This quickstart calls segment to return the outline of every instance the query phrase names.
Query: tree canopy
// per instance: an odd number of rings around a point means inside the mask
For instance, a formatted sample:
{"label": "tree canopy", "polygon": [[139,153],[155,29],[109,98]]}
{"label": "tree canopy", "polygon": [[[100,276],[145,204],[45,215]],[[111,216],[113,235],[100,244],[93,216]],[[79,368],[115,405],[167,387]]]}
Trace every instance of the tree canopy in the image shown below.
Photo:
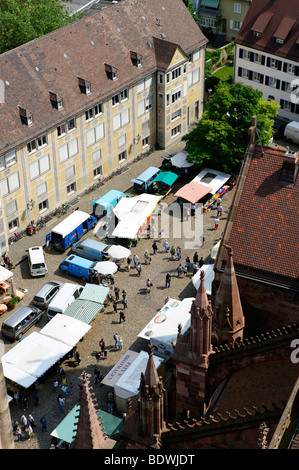
{"label": "tree canopy", "polygon": [[58,0],[0,0],[0,53],[3,53],[55,30],[82,17],[82,14],[69,15],[64,5]]}
{"label": "tree canopy", "polygon": [[223,170],[228,171],[241,164],[244,156],[249,139],[249,131],[253,115],[257,116],[258,123],[256,141],[265,146],[269,144],[273,133],[274,118],[278,112],[279,106],[275,101],[266,101],[259,90],[255,90],[250,86],[246,86],[241,83],[236,83],[231,86],[225,83],[220,83],[214,95],[206,104],[206,109],[201,120],[191,131],[182,138],[186,143],[186,147],[190,155],[190,160],[195,160],[196,167],[208,164]]}

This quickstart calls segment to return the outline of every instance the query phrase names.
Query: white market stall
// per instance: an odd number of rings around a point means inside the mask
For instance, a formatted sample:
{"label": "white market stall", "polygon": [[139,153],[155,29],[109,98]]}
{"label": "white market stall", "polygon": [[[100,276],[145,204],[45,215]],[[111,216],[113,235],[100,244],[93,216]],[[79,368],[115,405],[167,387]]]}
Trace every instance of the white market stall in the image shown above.
{"label": "white market stall", "polygon": [[[116,406],[119,411],[123,412],[127,412],[127,399],[132,400],[132,409],[136,411],[138,407],[139,389],[138,391],[140,385],[141,373],[145,373],[145,372],[149,357],[148,353],[141,351],[133,361],[131,365],[124,372],[114,385],[114,397]],[[153,354],[153,358],[156,369],[158,370],[163,360],[163,359]]]}
{"label": "white market stall", "polygon": [[38,332],[34,332],[24,338],[2,357],[4,376],[13,382],[25,388],[29,387],[58,361],[68,353],[89,330],[90,326],[76,319],[59,314],[56,314],[48,324]]}
{"label": "white market stall", "polygon": [[164,306],[138,335],[141,338],[149,340],[154,349],[156,354],[164,358],[168,358],[172,354],[173,350],[172,342],[176,343],[178,331],[178,325],[182,324],[182,335],[190,327],[190,311],[192,302],[194,299],[193,297],[184,299],[181,301],[174,299],[170,299]]}
{"label": "white market stall", "polygon": [[113,238],[136,240],[141,234],[143,230],[149,221],[152,214],[162,196],[157,196],[145,193],[142,194],[128,199],[126,198],[122,198],[113,210],[115,215],[119,221],[112,233]]}
{"label": "white market stall", "polygon": [[212,285],[215,275],[214,269],[213,268],[214,264],[206,264],[201,267],[198,271],[192,278],[192,282],[196,290],[198,290],[201,281],[200,280],[201,271],[204,271],[205,275],[204,280],[205,289],[208,296],[211,296],[212,292]]}
{"label": "white market stall", "polygon": [[104,378],[101,383],[111,387],[113,388],[115,384],[126,370],[129,368],[138,355],[138,353],[134,351],[130,350],[127,350],[123,356],[121,358],[115,365],[107,374]]}

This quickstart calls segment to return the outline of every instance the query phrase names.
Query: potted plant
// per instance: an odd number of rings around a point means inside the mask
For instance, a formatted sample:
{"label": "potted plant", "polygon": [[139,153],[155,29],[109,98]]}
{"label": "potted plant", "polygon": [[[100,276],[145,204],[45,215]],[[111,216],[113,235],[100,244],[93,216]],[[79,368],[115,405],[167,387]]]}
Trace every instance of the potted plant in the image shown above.
{"label": "potted plant", "polygon": [[7,304],[9,308],[15,308],[15,307],[19,301],[19,297],[17,296],[12,297],[9,301],[8,304]]}

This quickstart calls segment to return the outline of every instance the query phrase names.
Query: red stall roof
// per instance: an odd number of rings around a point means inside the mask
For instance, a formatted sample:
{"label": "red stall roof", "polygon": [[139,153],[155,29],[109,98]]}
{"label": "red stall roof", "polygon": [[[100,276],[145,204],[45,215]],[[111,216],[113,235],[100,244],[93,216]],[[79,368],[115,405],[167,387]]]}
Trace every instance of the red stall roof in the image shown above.
{"label": "red stall roof", "polygon": [[176,197],[179,197],[188,201],[191,203],[195,204],[197,202],[208,193],[212,192],[212,188],[206,185],[200,184],[193,181],[190,182],[178,190],[175,194]]}

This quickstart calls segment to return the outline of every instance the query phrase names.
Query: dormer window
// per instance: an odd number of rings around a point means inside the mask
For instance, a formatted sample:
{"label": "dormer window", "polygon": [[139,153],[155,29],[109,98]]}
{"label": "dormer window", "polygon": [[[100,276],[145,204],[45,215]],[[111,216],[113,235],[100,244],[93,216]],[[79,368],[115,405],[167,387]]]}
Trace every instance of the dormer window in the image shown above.
{"label": "dormer window", "polygon": [[139,67],[142,65],[142,56],[136,52],[132,51],[130,51],[130,55],[132,62],[134,66]]}
{"label": "dormer window", "polygon": [[21,120],[22,124],[24,124],[28,126],[31,126],[33,123],[33,117],[32,113],[27,110],[24,108],[19,107],[19,113]]}
{"label": "dormer window", "polygon": [[87,94],[86,95],[91,93],[91,82],[88,81],[79,77],[78,78],[79,86],[81,93]]}
{"label": "dormer window", "polygon": [[63,101],[62,97],[54,93],[50,92],[49,91],[50,96],[50,100],[53,107],[54,108],[58,109],[62,109],[63,107]]}
{"label": "dormer window", "polygon": [[116,80],[118,78],[117,75],[117,69],[111,65],[105,64],[105,70],[108,77],[108,78],[112,80]]}

